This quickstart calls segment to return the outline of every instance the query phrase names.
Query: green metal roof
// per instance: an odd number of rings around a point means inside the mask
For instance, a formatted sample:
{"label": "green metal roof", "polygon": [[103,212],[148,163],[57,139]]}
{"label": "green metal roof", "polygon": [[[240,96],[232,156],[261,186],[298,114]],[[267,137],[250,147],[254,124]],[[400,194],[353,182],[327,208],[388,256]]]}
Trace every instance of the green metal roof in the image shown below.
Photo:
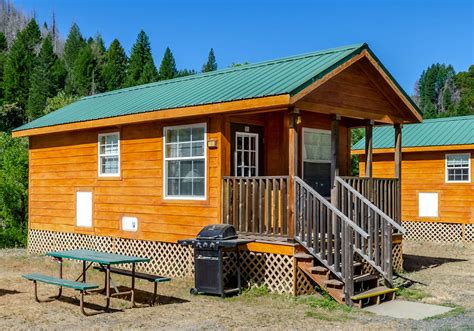
{"label": "green metal roof", "polygon": [[112,91],[83,98],[67,106],[13,130],[18,131],[70,123],[87,121],[168,109],[201,105],[247,99],[288,94],[293,95],[362,51],[366,49],[373,55],[366,43],[342,47],[253,64],[246,65],[200,74]]}
{"label": "green metal roof", "polygon": [[[435,146],[458,145],[474,144],[474,115],[469,116],[465,116],[442,118],[424,120],[421,124],[408,124],[403,126],[402,133],[402,147],[416,147]],[[393,127],[388,126],[374,127],[373,136],[373,149],[394,148],[394,131]],[[352,150],[363,150],[365,147],[365,141],[363,139],[352,146]]]}

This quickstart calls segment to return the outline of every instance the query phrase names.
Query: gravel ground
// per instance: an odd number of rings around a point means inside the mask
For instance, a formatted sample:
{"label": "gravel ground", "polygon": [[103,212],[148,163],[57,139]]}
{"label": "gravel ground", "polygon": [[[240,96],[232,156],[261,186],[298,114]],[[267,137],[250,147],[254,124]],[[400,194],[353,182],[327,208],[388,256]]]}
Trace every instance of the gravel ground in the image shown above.
{"label": "gravel ground", "polygon": [[[392,329],[396,330],[417,329],[427,330],[446,329],[474,329],[474,246],[446,245],[409,242],[405,244],[407,273],[402,276],[427,284],[410,286],[409,299],[415,299],[430,303],[459,305],[454,316],[420,321],[402,320],[378,316],[356,309],[348,310],[339,306],[332,310],[322,307],[327,302],[315,296],[294,298],[287,296],[266,294],[257,288],[240,296],[223,300],[217,297],[189,295],[188,291],[192,284],[192,279],[177,279],[159,286],[160,302],[159,306],[128,309],[128,300],[112,299],[113,312],[86,318],[80,314],[75,291],[65,290],[65,299],[50,303],[38,304],[33,300],[33,284],[21,278],[21,274],[33,271],[54,274],[56,266],[49,258],[27,255],[24,250],[0,250],[0,329],[174,329],[187,330],[220,329],[224,330],[233,329],[245,330],[250,329],[284,330],[291,329],[332,329],[369,330]],[[145,302],[152,288],[151,283],[139,281],[138,288],[142,289],[137,296],[139,302]],[[77,263],[65,263],[65,277],[73,278],[80,271]],[[91,271],[88,281],[102,282],[102,276],[97,272]],[[99,306],[103,302],[100,296],[88,296],[87,301]],[[52,294],[55,288],[40,286],[40,295]],[[130,281],[121,277],[114,277],[117,283],[127,285]],[[90,309],[98,307],[89,305]]]}

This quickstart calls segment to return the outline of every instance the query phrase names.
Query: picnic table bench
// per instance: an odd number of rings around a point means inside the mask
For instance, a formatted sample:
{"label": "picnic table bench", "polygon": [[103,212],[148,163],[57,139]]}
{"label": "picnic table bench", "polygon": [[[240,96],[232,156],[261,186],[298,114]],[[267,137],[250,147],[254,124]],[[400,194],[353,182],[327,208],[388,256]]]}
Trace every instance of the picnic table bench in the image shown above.
{"label": "picnic table bench", "polygon": [[62,292],[62,288],[68,288],[80,291],[80,302],[81,310],[83,310],[84,302],[84,295],[85,291],[99,288],[98,284],[93,284],[75,281],[49,276],[37,273],[32,273],[23,275],[24,278],[34,282],[34,290],[35,300],[38,302],[47,302],[52,300],[40,300],[38,296],[37,283],[40,282],[52,285],[59,286],[59,291],[58,295],[52,298],[53,299],[60,299]]}
{"label": "picnic table bench", "polygon": [[[172,280],[166,277],[141,273],[135,271],[136,263],[150,262],[148,258],[128,256],[124,255],[100,252],[89,250],[68,250],[70,251],[50,252],[45,255],[52,257],[59,262],[59,277],[54,277],[37,273],[32,273],[23,275],[24,278],[33,281],[35,290],[35,298],[37,302],[42,302],[60,298],[62,294],[62,288],[68,288],[76,290],[80,292],[80,302],[81,312],[88,317],[92,314],[86,312],[84,308],[84,294],[105,293],[106,300],[105,311],[109,309],[111,297],[127,294],[131,294],[131,305],[135,308],[135,279],[140,278],[155,282],[155,288],[151,304],[155,302],[157,288],[156,283]],[[82,273],[75,281],[63,279],[63,259],[70,259],[82,261]],[[99,265],[98,268],[105,273],[104,288],[100,290],[98,285],[86,282],[86,272],[94,263]],[[131,290],[119,292],[117,288],[114,284],[115,293],[111,293],[111,273],[121,274],[131,277]],[[59,287],[59,293],[55,297],[51,297],[50,300],[40,300],[37,293],[37,282],[53,285]],[[131,264],[131,270],[127,270],[110,267],[116,264]]]}
{"label": "picnic table bench", "polygon": [[[166,277],[162,276],[144,273],[139,272],[135,272],[135,278],[143,279],[154,283],[154,290],[153,295],[150,301],[150,306],[153,306],[156,300],[157,294],[157,287],[158,283],[171,281],[171,278]],[[110,269],[111,274],[112,273],[132,277],[132,271],[130,270],[123,269],[112,267]],[[106,272],[106,269],[101,266],[96,266],[93,268],[102,272]]]}

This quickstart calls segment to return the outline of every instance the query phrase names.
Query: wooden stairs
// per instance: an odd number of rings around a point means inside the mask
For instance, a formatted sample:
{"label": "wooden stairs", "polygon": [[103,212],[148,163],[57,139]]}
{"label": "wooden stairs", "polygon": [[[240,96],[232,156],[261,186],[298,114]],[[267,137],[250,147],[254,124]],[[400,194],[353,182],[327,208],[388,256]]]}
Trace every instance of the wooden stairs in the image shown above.
{"label": "wooden stairs", "polygon": [[351,298],[351,304],[347,303],[345,299],[345,285],[343,281],[338,278],[327,268],[317,263],[317,261],[312,255],[301,252],[294,255],[297,263],[297,267],[316,283],[320,288],[326,292],[339,303],[353,305],[361,308],[366,306],[383,302],[395,299],[395,293],[398,289],[385,286],[379,286],[379,279],[378,275],[371,273],[363,273],[363,262],[353,262],[354,277],[353,280],[355,293]]}
{"label": "wooden stairs", "polygon": [[[394,299],[396,290],[392,285],[392,235],[394,231],[405,232],[402,227],[341,178],[336,176],[335,197],[330,203],[300,178],[295,175],[294,179],[295,189],[295,240],[300,244],[303,251],[295,254],[297,267],[309,277],[323,290],[333,297],[337,302],[360,307]],[[368,274],[365,270],[371,270]]]}

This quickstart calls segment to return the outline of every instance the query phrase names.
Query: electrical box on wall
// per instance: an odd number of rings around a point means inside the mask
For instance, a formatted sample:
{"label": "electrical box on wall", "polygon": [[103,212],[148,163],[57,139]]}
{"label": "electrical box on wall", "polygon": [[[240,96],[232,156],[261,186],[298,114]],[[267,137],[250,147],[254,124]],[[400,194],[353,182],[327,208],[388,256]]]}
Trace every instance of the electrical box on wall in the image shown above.
{"label": "electrical box on wall", "polygon": [[135,217],[131,217],[126,216],[122,217],[122,230],[125,231],[129,231],[136,232],[138,228],[138,219]]}

